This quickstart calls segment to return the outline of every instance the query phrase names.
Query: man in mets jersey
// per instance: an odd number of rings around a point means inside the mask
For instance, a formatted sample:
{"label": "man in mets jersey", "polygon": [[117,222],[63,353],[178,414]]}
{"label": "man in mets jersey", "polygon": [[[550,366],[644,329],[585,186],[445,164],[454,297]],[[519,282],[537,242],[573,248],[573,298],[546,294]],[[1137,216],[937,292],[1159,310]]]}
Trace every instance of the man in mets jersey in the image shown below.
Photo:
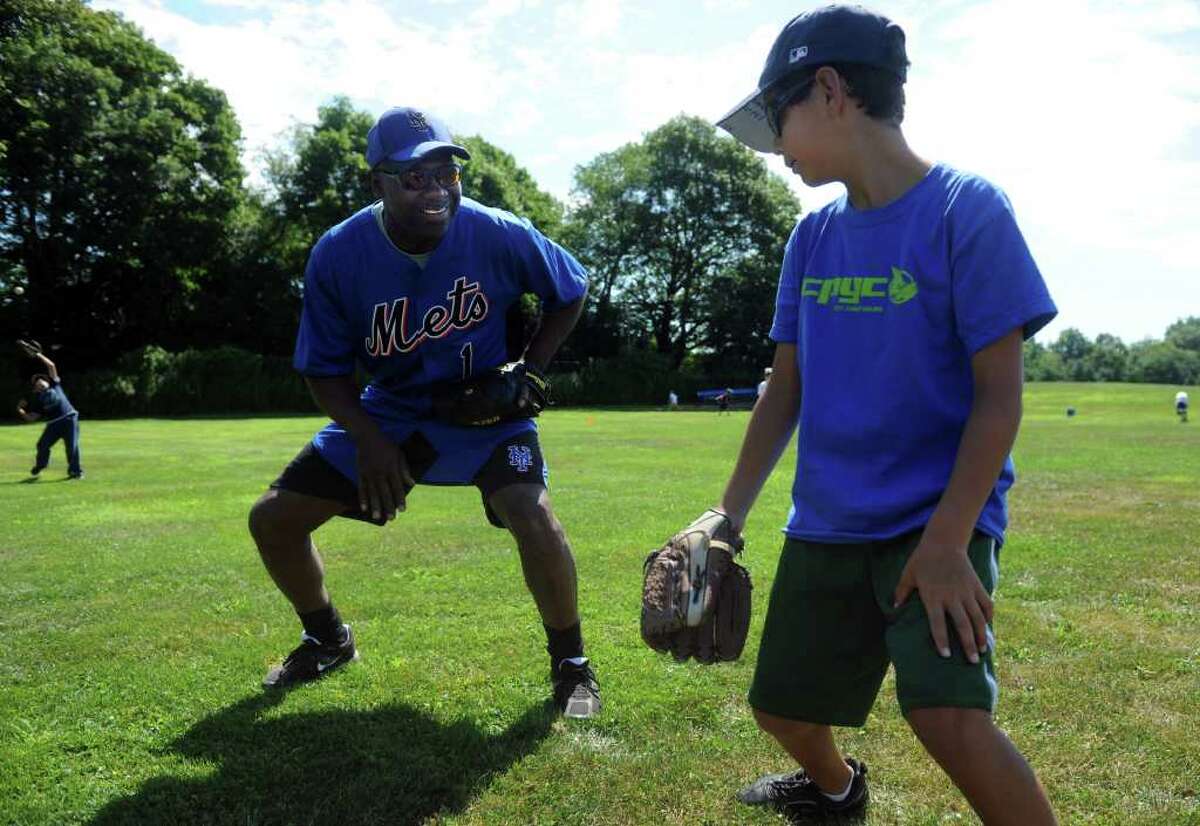
{"label": "man in mets jersey", "polygon": [[[263,682],[269,687],[284,687],[320,677],[358,657],[353,634],[339,615],[324,585],[323,564],[310,534],[335,515],[383,524],[405,510],[407,494],[415,484],[477,486],[489,521],[510,531],[517,543],[525,578],[546,628],[554,702],[568,717],[591,717],[600,710],[599,688],[582,646],[574,559],[546,491],[547,472],[532,419],[522,418],[480,427],[458,426],[431,416],[431,393],[438,387],[489,371],[507,362],[505,313],[525,293],[535,293],[543,302],[544,320],[523,354],[526,365],[544,369],[582,312],[586,275],[574,257],[522,219],[462,197],[458,159],[470,159],[440,120],[413,108],[393,108],[384,113],[369,131],[366,152],[376,202],[326,232],[312,250],[305,275],[305,294],[293,363],[332,422],[314,437],[252,508],[249,526],[268,572],[298,613],[303,629],[301,643]],[[361,395],[353,379],[359,365],[371,378]]]}

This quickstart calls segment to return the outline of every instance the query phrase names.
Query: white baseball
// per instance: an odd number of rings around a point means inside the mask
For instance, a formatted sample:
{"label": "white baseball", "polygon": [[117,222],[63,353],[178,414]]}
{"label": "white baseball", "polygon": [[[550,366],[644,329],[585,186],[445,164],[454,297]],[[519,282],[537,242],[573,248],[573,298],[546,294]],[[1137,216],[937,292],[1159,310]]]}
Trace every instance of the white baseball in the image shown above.
{"label": "white baseball", "polygon": [[18,296],[24,295],[25,289],[21,286],[17,286],[13,288],[13,293]]}

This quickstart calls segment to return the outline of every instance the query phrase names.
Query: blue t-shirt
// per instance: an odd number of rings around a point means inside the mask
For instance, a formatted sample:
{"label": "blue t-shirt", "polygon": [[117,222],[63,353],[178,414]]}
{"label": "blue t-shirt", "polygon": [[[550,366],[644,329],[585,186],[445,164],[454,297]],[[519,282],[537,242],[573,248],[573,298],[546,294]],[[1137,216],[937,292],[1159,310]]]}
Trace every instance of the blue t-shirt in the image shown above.
{"label": "blue t-shirt", "polygon": [[35,394],[27,408],[29,412],[39,414],[43,420],[49,423],[73,414],[77,412],[67,397],[59,379],[51,380],[51,386],[44,391]]}
{"label": "blue t-shirt", "polygon": [[368,207],[325,233],[312,250],[306,271],[303,310],[295,350],[294,367],[305,376],[322,377],[353,374],[357,360],[372,378],[362,397],[387,403],[398,412],[419,416],[429,412],[429,392],[434,384],[459,380],[506,363],[506,311],[526,291],[538,295],[549,312],[574,302],[586,293],[586,274],[572,254],[545,237],[527,221],[464,198],[445,235],[422,267],[392,244]]}
{"label": "blue t-shirt", "polygon": [[[901,198],[879,209],[856,211],[845,197],[803,218],[789,238],[782,269],[771,339],[796,345],[802,397],[793,503],[785,531],[791,537],[818,542],[845,543],[889,539],[925,525],[945,491],[973,400],[972,355],[1020,326],[1028,339],[1057,313],[1004,194],[986,180],[939,164]],[[1005,496],[1015,477],[1009,456],[978,520],[978,528],[1002,542],[1007,521]]]}

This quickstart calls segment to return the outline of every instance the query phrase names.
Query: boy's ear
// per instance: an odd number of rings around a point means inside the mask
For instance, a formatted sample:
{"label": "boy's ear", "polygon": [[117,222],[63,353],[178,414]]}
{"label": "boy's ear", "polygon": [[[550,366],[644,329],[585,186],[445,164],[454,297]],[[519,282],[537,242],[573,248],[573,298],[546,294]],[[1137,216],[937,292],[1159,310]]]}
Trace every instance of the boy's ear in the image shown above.
{"label": "boy's ear", "polygon": [[844,104],[845,92],[845,85],[837,71],[829,66],[823,66],[817,72],[815,76],[814,94],[820,94],[826,106],[832,106],[840,110]]}

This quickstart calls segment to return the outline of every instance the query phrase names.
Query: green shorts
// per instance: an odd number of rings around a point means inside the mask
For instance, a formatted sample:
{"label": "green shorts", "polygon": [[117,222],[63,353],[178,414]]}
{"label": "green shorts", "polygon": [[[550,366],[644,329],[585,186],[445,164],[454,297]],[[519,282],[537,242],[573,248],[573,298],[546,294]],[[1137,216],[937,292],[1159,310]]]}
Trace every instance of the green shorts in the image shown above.
{"label": "green shorts", "polygon": [[[900,609],[892,609],[894,591],[905,565],[921,536],[920,531],[889,541],[858,544],[827,544],[788,539],[785,543],[773,585],[749,700],[754,709],[789,719],[840,726],[864,725],[890,663],[895,665],[897,693],[902,712],[931,707],[964,707],[993,711],[998,693],[992,658],[994,639],[989,625],[987,650],[976,665],[966,660],[953,625],[949,623],[952,657],[945,659],[936,652],[923,604],[915,591]],[[998,553],[995,539],[977,532],[967,549],[973,566],[989,595],[993,593],[998,575]]]}

